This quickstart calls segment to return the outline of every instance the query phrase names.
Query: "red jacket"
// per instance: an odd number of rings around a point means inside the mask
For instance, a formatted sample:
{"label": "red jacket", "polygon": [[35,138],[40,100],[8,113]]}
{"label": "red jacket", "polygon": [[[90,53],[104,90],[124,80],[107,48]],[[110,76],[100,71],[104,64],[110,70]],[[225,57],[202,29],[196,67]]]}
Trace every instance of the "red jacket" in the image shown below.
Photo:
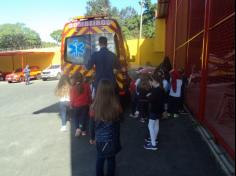
{"label": "red jacket", "polygon": [[84,90],[82,91],[84,92],[79,95],[78,94],[77,86],[73,86],[71,89],[70,94],[70,102],[72,107],[79,107],[83,106],[88,105],[91,103],[91,92],[89,84],[85,83],[82,83],[83,88]]}

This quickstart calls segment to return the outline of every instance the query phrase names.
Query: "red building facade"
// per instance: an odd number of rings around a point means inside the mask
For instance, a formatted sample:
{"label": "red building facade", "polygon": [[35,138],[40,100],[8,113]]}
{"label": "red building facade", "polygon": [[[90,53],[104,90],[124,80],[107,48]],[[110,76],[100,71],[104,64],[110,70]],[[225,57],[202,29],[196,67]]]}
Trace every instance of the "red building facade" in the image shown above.
{"label": "red building facade", "polygon": [[190,79],[189,85],[186,90],[186,104],[195,117],[207,128],[212,132],[216,140],[227,152],[234,160],[235,152],[235,45],[234,40],[235,26],[235,15],[234,0],[219,1],[213,0],[159,0],[159,4],[163,3],[168,4],[168,8],[166,16],[166,42],[165,55],[170,57],[175,68],[184,68]]}

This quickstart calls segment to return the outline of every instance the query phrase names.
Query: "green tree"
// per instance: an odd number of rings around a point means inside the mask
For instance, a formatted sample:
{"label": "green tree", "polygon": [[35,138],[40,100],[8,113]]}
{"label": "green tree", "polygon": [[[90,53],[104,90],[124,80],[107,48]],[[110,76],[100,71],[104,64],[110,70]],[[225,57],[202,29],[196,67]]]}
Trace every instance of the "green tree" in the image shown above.
{"label": "green tree", "polygon": [[[124,35],[127,39],[138,38],[139,34],[140,24],[140,16],[135,9],[131,7],[127,7],[123,9],[119,12],[119,10],[115,7],[111,7],[110,1],[108,0],[88,0],[87,3],[86,9],[87,9],[86,15],[104,15],[117,19],[117,20],[121,27]],[[143,35],[145,38],[149,38],[154,37],[155,28],[154,23],[154,17],[156,6],[156,4],[152,4],[150,0],[144,0],[143,24]]]}
{"label": "green tree", "polygon": [[108,0],[91,0],[87,1],[86,11],[87,10],[86,14],[87,16],[102,15],[111,16],[111,10],[110,1]]}
{"label": "green tree", "polygon": [[120,18],[124,20],[125,19],[131,18],[139,14],[137,12],[134,8],[130,7],[127,7],[123,9],[120,11]]}
{"label": "green tree", "polygon": [[61,41],[62,35],[63,30],[60,29],[58,30],[53,31],[50,35],[56,42],[58,45]]}
{"label": "green tree", "polygon": [[4,49],[7,48],[22,48],[34,46],[40,46],[41,44],[41,40],[38,33],[37,33],[29,28],[26,27],[25,24],[19,23],[15,23],[17,24],[6,24],[0,25],[0,48]]}
{"label": "green tree", "polygon": [[157,6],[156,4],[152,4],[151,1],[152,0],[145,0],[144,3],[143,21],[143,36],[146,38],[150,38],[154,37],[155,33],[154,17],[155,15],[156,6]]}
{"label": "green tree", "polygon": [[43,48],[54,47],[59,46],[55,43],[51,42],[45,42],[43,41],[41,45],[42,45]]}
{"label": "green tree", "polygon": [[119,22],[121,26],[123,33],[127,40],[128,39],[137,38],[139,33],[139,18],[138,14],[134,8],[130,7],[126,7],[120,11],[120,18]]}

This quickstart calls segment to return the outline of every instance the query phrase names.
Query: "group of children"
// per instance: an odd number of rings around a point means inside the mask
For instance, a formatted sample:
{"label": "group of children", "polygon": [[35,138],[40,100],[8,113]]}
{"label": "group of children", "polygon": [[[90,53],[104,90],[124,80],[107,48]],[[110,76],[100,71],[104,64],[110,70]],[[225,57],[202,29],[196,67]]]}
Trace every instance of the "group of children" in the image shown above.
{"label": "group of children", "polygon": [[[122,111],[122,107],[113,82],[108,80],[100,80],[98,86],[95,91],[91,85],[91,82],[85,79],[82,74],[78,73],[70,77],[63,75],[59,81],[55,93],[59,98],[60,112],[62,122],[61,131],[66,131],[66,123],[68,114],[68,110],[72,110],[72,117],[75,122],[75,136],[85,136],[88,122],[89,120],[90,144],[96,144],[97,154],[96,170],[97,176],[104,176],[104,162],[107,161],[107,171],[108,175],[114,175],[115,171],[115,155],[121,150],[120,139],[120,123]],[[159,120],[163,117],[163,113],[167,111],[176,117],[181,107],[181,99],[183,87],[183,77],[179,71],[173,70],[169,73],[157,68],[152,75],[146,74],[140,74],[138,78],[131,81],[130,90],[132,97],[132,111],[131,116],[135,118],[139,117],[140,122],[144,122],[148,120],[149,138],[146,138],[144,148],[151,150],[157,150],[159,127]]]}
{"label": "group of children", "polygon": [[183,70],[172,70],[168,72],[160,68],[156,68],[152,74],[144,73],[137,72],[138,78],[132,80],[130,85],[130,89],[132,97],[131,104],[131,112],[130,117],[137,118],[143,123],[148,120],[149,138],[145,139],[146,142],[144,146],[144,149],[157,150],[157,138],[159,130],[159,119],[164,118],[171,117],[175,118],[179,116],[178,114],[183,111],[183,106],[184,92],[186,81]]}
{"label": "group of children", "polygon": [[61,131],[66,131],[66,122],[68,114],[68,110],[72,110],[72,118],[74,119],[76,128],[75,135],[76,137],[86,135],[86,129],[89,120],[90,144],[96,144],[97,153],[96,172],[96,176],[104,176],[104,164],[107,160],[107,174],[110,176],[115,176],[115,157],[117,153],[121,150],[120,139],[120,122],[122,111],[119,99],[115,90],[114,84],[109,80],[100,80],[98,86],[95,91],[91,85],[89,80],[86,80],[81,73],[76,73],[69,78],[68,76],[64,75],[60,79],[56,88],[55,94],[59,97],[60,101],[60,113],[62,121]]}
{"label": "group of children", "polygon": [[86,134],[86,125],[88,121],[89,117],[89,107],[91,103],[91,91],[89,83],[85,80],[82,74],[78,73],[79,74],[75,74],[71,77],[64,75],[60,79],[56,88],[55,93],[59,98],[60,113],[62,121],[61,131],[66,131],[66,123],[68,115],[70,110],[72,110],[72,118],[74,118],[75,122],[76,131],[75,132],[75,136],[81,136],[79,135],[85,136]]}

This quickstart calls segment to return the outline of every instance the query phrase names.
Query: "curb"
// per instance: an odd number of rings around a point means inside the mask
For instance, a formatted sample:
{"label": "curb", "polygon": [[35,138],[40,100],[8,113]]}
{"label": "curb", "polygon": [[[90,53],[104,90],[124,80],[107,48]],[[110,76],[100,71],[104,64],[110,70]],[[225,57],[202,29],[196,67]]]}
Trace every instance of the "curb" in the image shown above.
{"label": "curb", "polygon": [[215,143],[215,141],[213,135],[198,122],[192,115],[186,106],[184,106],[185,110],[189,113],[189,116],[196,126],[196,130],[200,133],[204,141],[206,142],[215,158],[220,165],[223,171],[225,172],[226,176],[235,176],[235,163],[221,147]]}

